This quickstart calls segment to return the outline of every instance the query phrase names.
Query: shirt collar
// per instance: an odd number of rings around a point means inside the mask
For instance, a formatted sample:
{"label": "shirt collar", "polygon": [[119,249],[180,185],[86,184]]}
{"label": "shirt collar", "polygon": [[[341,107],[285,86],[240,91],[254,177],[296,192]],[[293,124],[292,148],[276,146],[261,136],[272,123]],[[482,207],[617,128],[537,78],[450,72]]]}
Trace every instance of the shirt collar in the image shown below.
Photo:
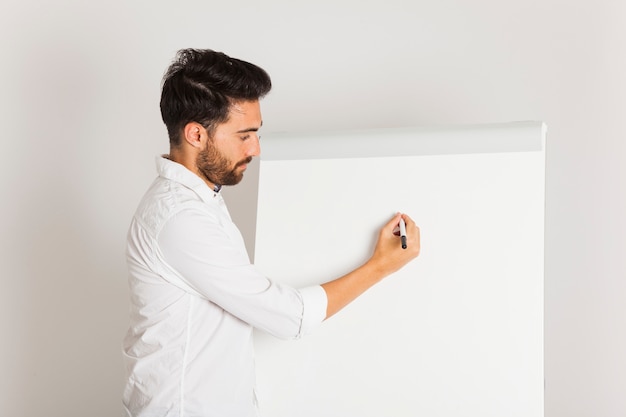
{"label": "shirt collar", "polygon": [[206,183],[196,174],[191,171],[181,164],[168,159],[166,155],[156,156],[156,163],[158,175],[162,177],[173,181],[179,183],[195,192],[203,201],[208,202],[217,196],[220,191],[216,192],[210,189]]}

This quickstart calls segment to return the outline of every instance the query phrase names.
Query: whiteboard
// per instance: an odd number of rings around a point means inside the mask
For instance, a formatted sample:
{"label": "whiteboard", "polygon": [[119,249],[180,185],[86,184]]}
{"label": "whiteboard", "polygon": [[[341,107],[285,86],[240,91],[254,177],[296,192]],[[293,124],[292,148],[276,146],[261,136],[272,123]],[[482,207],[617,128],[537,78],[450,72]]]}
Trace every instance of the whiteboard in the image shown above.
{"label": "whiteboard", "polygon": [[308,336],[296,341],[282,341],[257,331],[255,335],[258,395],[262,415],[276,417],[487,416],[543,417],[543,308],[545,125],[536,121],[493,125],[264,135],[260,167],[254,264],[271,279],[297,287],[321,283],[340,276],[362,264],[371,254],[379,228],[398,210],[409,214],[421,228],[422,249],[419,258],[371,289]]}

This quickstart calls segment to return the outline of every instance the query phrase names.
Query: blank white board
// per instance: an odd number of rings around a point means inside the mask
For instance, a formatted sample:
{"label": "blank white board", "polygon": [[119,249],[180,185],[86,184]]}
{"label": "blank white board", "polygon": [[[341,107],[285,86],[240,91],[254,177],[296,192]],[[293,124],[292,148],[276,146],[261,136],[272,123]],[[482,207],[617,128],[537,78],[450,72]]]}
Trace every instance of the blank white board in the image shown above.
{"label": "blank white board", "polygon": [[364,262],[371,254],[379,228],[398,210],[409,214],[421,227],[422,249],[419,257],[400,271],[382,281],[311,334],[298,341],[284,341],[256,332],[258,394],[262,415],[276,417],[427,416],[534,417],[543,415],[543,310],[545,125],[537,122],[478,126],[392,129],[308,134],[264,135],[260,167],[255,256],[255,265],[273,280],[298,287],[325,282],[338,277]]}

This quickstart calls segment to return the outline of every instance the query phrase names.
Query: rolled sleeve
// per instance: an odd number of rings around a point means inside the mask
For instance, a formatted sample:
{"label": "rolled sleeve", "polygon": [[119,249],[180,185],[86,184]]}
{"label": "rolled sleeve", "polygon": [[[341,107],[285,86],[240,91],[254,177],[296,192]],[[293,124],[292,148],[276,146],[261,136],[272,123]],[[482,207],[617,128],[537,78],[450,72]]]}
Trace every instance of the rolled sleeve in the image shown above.
{"label": "rolled sleeve", "polygon": [[310,333],[314,329],[326,318],[327,302],[327,297],[326,292],[321,285],[317,285],[299,289],[302,299],[304,307],[302,318],[302,324],[300,332],[300,337]]}

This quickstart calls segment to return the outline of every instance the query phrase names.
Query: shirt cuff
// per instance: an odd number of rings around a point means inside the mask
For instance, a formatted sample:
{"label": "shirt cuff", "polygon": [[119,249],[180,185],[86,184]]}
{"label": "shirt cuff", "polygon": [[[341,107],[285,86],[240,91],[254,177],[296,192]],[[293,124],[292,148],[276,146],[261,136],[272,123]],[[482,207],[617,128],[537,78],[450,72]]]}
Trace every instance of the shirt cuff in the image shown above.
{"label": "shirt cuff", "polygon": [[298,289],[304,305],[300,336],[306,335],[319,326],[323,322],[326,317],[327,304],[328,302],[326,292],[320,285],[317,285]]}

